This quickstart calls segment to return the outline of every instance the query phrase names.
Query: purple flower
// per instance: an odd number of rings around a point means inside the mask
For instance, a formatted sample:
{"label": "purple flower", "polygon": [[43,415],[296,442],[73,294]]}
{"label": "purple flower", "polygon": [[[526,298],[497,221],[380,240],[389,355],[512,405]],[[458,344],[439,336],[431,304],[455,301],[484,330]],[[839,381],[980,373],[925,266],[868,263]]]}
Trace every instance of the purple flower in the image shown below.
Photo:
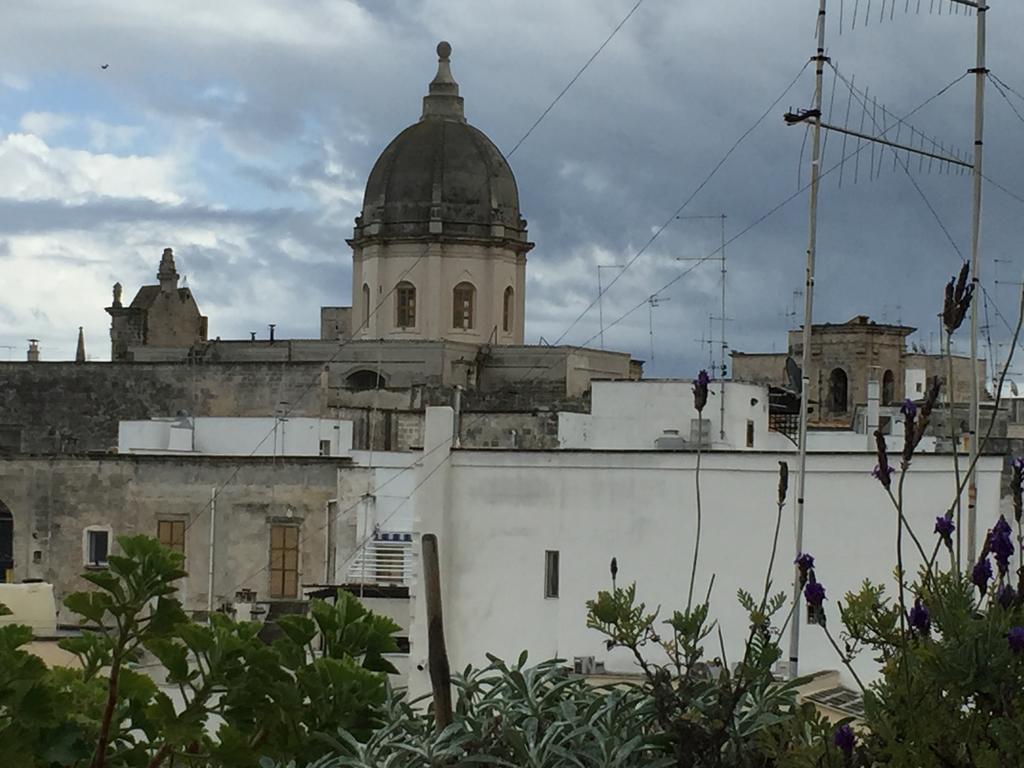
{"label": "purple flower", "polygon": [[692,390],[694,397],[694,408],[700,413],[707,404],[708,394],[708,386],[710,382],[710,377],[706,370],[702,369],[694,381]]}
{"label": "purple flower", "polygon": [[1005,610],[1011,609],[1017,598],[1017,593],[1011,585],[1007,584],[999,588],[997,592],[997,603]]}
{"label": "purple flower", "polygon": [[856,742],[856,736],[853,730],[847,723],[838,727],[834,733],[834,744],[845,756],[848,760],[851,756]]}
{"label": "purple flower", "polygon": [[922,602],[920,598],[916,598],[914,605],[910,611],[908,616],[910,625],[922,636],[928,636],[930,633],[930,613],[928,609]]}
{"label": "purple flower", "polygon": [[814,568],[814,557],[807,553],[802,553],[795,559],[794,563],[798,568],[800,576],[800,582],[802,587],[807,581],[808,575]]}
{"label": "purple flower", "polygon": [[952,549],[952,537],[955,530],[955,525],[951,517],[943,515],[936,518],[934,532],[939,535],[947,548]]}
{"label": "purple flower", "polygon": [[1008,633],[1008,641],[1012,652],[1016,654],[1024,653],[1024,626],[1015,626],[1010,629]]}
{"label": "purple flower", "polygon": [[815,608],[821,608],[822,604],[825,599],[825,588],[819,583],[815,581],[811,581],[806,586],[804,592],[808,606]]}
{"label": "purple flower", "polygon": [[993,529],[989,532],[985,547],[987,551],[991,552],[995,557],[1000,575],[1004,576],[1008,571],[1010,558],[1014,551],[1011,528],[1004,516],[1002,514]]}
{"label": "purple flower", "polygon": [[899,412],[909,420],[912,420],[916,418],[917,412],[917,407],[911,399],[907,398],[904,402]]}
{"label": "purple flower", "polygon": [[1011,462],[1011,467],[1016,470],[1020,471],[1024,471],[1024,457],[1015,457]]}
{"label": "purple flower", "polygon": [[973,568],[971,576],[971,582],[980,589],[981,596],[987,592],[988,582],[992,577],[993,573],[991,563],[987,556],[978,561]]}
{"label": "purple flower", "polygon": [[878,465],[873,469],[871,473],[874,478],[879,480],[885,488],[890,487],[891,482],[891,478],[895,470],[890,465],[886,464],[887,465]]}

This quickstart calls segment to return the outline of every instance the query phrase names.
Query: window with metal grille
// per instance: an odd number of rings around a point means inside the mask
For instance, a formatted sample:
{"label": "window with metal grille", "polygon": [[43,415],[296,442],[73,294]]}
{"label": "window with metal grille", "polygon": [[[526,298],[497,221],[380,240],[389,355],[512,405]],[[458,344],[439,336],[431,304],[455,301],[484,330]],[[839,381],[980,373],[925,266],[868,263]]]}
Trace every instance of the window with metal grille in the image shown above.
{"label": "window with metal grille", "polygon": [[298,594],[298,527],[291,525],[271,525],[270,575],[270,598],[296,598]]}
{"label": "window with metal grille", "polygon": [[503,331],[508,332],[512,331],[513,321],[514,299],[514,292],[512,286],[506,288],[504,293],[503,308]]}
{"label": "window with metal grille", "polygon": [[161,544],[166,547],[177,552],[184,554],[185,550],[185,524],[184,520],[160,520],[158,523],[158,539]]}
{"label": "window with metal grille", "polygon": [[412,328],[416,326],[416,288],[409,282],[404,281],[399,283],[396,289],[396,326],[400,328]]}
{"label": "window with metal grille", "polygon": [[545,598],[555,598],[559,597],[559,551],[552,551],[550,550],[545,552],[545,567],[544,594]]}
{"label": "window with metal grille", "polygon": [[755,425],[753,421],[749,420],[747,421],[746,438],[746,445],[749,449],[754,447],[755,430]]}
{"label": "window with metal grille", "polygon": [[408,546],[402,543],[377,543],[375,547],[375,578],[377,584],[399,584],[403,583],[404,576],[405,556]]}
{"label": "window with metal grille", "polygon": [[453,293],[453,327],[461,329],[472,329],[474,325],[474,315],[475,287],[466,281],[455,286]]}

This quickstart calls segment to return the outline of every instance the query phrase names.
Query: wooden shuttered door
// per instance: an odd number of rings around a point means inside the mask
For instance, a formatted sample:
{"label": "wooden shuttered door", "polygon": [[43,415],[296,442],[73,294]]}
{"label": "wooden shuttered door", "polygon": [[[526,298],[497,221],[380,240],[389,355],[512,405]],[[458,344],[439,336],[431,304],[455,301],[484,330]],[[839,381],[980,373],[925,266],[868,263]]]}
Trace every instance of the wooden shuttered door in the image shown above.
{"label": "wooden shuttered door", "polygon": [[270,598],[296,598],[298,594],[298,527],[290,525],[271,525],[270,577]]}
{"label": "wooden shuttered door", "polygon": [[162,520],[158,522],[158,540],[164,546],[174,551],[184,554],[185,550],[185,524],[184,520]]}

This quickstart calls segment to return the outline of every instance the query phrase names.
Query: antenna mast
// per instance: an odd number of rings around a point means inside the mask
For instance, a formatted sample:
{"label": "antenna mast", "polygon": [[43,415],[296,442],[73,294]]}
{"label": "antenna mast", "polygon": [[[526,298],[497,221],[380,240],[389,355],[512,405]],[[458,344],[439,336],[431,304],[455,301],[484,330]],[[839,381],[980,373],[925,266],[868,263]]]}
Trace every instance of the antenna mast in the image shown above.
{"label": "antenna mast", "polygon": [[[812,127],[812,151],[809,205],[809,230],[804,299],[804,317],[802,333],[801,380],[799,432],[799,460],[796,511],[796,555],[800,555],[803,547],[804,501],[806,482],[807,426],[809,400],[814,279],[817,232],[817,210],[821,155],[821,120],[814,120]],[[812,59],[815,63],[815,85],[812,108],[820,118],[822,105],[824,65],[826,61],[825,46],[826,0],[819,0],[817,24],[817,53]],[[794,603],[790,634],[789,663],[790,679],[797,679],[798,673],[801,587],[798,569],[794,566]]]}
{"label": "antenna mast", "polygon": [[[969,446],[970,450],[970,466],[974,467],[979,448],[978,442],[980,414],[979,395],[978,344],[978,306],[980,255],[984,114],[985,81],[988,73],[986,66],[986,20],[988,7],[984,1],[976,3],[969,0],[953,0],[956,2],[976,9],[977,28],[976,41],[976,66],[969,71],[975,75],[974,136],[974,154],[972,172],[972,225],[971,248],[971,273],[975,296],[971,304],[971,405]],[[973,564],[977,551],[977,492],[976,481],[977,471],[972,471],[968,485],[967,555],[968,568]]]}

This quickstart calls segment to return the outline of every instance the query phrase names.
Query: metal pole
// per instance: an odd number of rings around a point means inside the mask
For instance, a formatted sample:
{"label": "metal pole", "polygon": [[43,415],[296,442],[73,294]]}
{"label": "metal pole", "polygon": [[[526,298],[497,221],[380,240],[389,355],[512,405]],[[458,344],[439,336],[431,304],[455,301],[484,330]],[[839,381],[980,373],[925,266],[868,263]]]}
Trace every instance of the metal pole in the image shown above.
{"label": "metal pole", "polygon": [[599,344],[601,349],[604,349],[604,336],[603,313],[603,309],[602,298],[603,294],[601,280],[601,266],[597,265],[598,291],[599,323],[599,333],[600,339]]}
{"label": "metal pole", "polygon": [[725,245],[725,226],[726,214],[721,214],[721,248],[720,252],[721,268],[721,307],[720,330],[721,355],[720,366],[720,440],[725,441],[725,382],[727,368],[725,360],[727,347],[726,340],[726,260]]}
{"label": "metal pole", "polygon": [[216,488],[211,489],[210,514],[209,537],[209,559],[207,604],[208,616],[212,615],[214,602],[215,544],[216,512],[216,497],[217,493]]}
{"label": "metal pole", "polygon": [[[978,306],[980,283],[980,251],[982,184],[985,82],[987,74],[986,63],[986,27],[987,5],[978,5],[977,10],[976,67],[971,70],[976,76],[974,119],[974,162],[972,172],[972,211],[971,276],[975,291],[971,307],[971,406],[969,444],[971,466],[973,466],[979,447],[978,443],[980,415],[979,404],[979,376],[977,352],[978,330]],[[971,568],[977,549],[977,501],[976,472],[971,472],[968,484],[967,547],[967,565]]]}
{"label": "metal pole", "polygon": [[[796,554],[800,555],[803,545],[803,537],[807,442],[807,425],[809,398],[813,309],[813,296],[817,227],[818,182],[820,173],[821,129],[819,122],[815,121],[812,130],[812,153],[809,207],[809,232],[806,269],[804,318],[802,334],[802,357],[799,438],[799,462],[796,513]],[[825,28],[826,0],[819,0],[817,27],[816,78],[812,109],[820,110],[822,106],[823,80],[823,71],[825,60]],[[789,670],[791,679],[798,677],[798,670],[801,591],[798,570],[794,566],[794,606],[790,633]]]}

